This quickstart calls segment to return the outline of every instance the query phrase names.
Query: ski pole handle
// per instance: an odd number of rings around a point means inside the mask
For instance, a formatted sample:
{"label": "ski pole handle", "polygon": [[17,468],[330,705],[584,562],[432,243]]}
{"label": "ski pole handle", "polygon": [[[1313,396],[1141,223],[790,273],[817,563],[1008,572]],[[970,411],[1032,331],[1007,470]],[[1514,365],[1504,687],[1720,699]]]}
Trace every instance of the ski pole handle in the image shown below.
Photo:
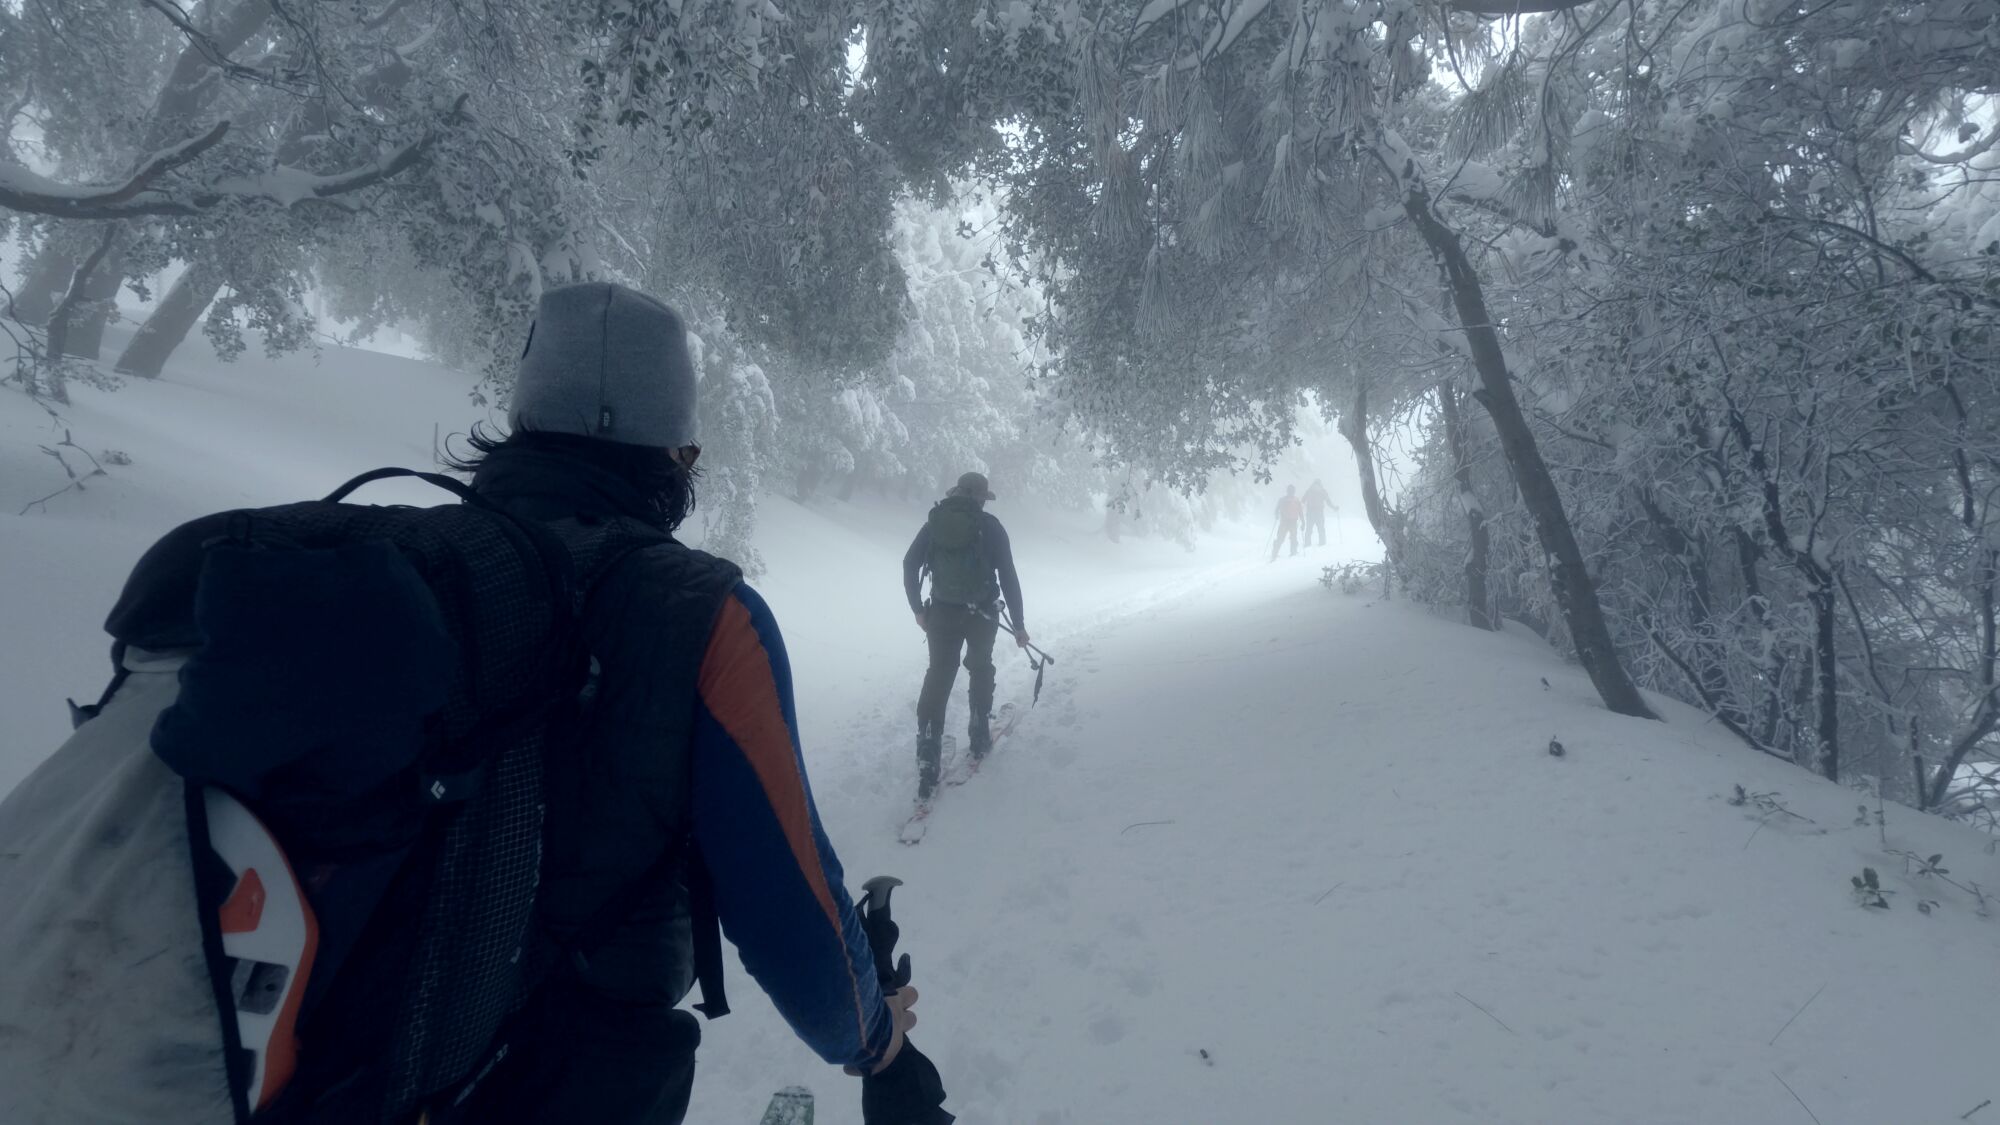
{"label": "ski pole handle", "polygon": [[911,977],[911,959],[907,953],[896,959],[893,951],[901,933],[892,916],[890,900],[894,888],[902,884],[901,880],[893,876],[882,875],[871,878],[863,883],[864,899],[860,907],[864,931],[869,939],[879,983],[884,993],[893,992],[909,984]]}

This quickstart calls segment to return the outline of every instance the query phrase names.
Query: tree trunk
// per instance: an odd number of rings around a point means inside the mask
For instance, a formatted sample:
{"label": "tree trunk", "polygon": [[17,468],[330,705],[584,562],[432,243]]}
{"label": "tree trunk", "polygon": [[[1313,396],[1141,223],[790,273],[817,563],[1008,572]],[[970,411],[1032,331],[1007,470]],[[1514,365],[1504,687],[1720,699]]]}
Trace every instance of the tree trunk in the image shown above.
{"label": "tree trunk", "polygon": [[1936,807],[1945,800],[1959,768],[1969,753],[1993,731],[2000,708],[1996,703],[1996,693],[2000,693],[2000,684],[1996,684],[1996,657],[2000,657],[2000,614],[1996,614],[1996,587],[2000,587],[2000,552],[1985,547],[1982,552],[1978,579],[1980,603],[1980,652],[1977,684],[1981,693],[1974,715],[1954,739],[1925,791],[1920,794],[1920,808]]}
{"label": "tree trunk", "polygon": [[70,252],[60,232],[47,240],[31,262],[20,286],[14,290],[8,313],[12,318],[28,326],[41,327],[46,325],[56,306],[66,292],[83,255]]}
{"label": "tree trunk", "polygon": [[1489,534],[1482,509],[1474,492],[1472,473],[1467,451],[1467,436],[1458,403],[1456,389],[1448,379],[1438,385],[1437,391],[1460,502],[1468,523],[1469,547],[1465,570],[1466,594],[1470,624],[1480,629],[1497,630],[1498,624],[1492,613],[1487,584],[1489,545]]}
{"label": "tree trunk", "polygon": [[1817,700],[1817,769],[1829,781],[1838,781],[1840,777],[1840,762],[1837,649],[1836,644],[1836,601],[1834,587],[1829,583],[1812,590],[1808,596],[1816,618],[1815,661]]}
{"label": "tree trunk", "polygon": [[1356,399],[1353,408],[1339,418],[1336,429],[1349,443],[1355,455],[1365,514],[1382,544],[1392,569],[1400,560],[1400,543],[1389,514],[1380,494],[1367,427],[1367,409],[1368,383],[1366,377],[1357,377]]}
{"label": "tree trunk", "polygon": [[[215,20],[202,44],[191,42],[183,47],[157,97],[135,160],[135,168],[156,151],[179,141],[196,130],[199,120],[224,84],[215,77],[215,62],[207,52],[219,51],[226,55],[241,49],[272,16],[269,0],[244,0]],[[115,297],[126,278],[126,259],[121,247],[93,271],[94,281],[67,334],[68,354],[95,360],[100,356],[103,333],[115,308]]]}
{"label": "tree trunk", "polygon": [[[83,298],[71,312],[63,354],[94,361],[99,359],[106,327],[115,310],[117,294],[125,279],[125,259],[121,224],[110,224],[100,250],[93,255],[97,260],[89,272],[89,282],[83,293]],[[59,354],[52,346],[50,354]]]}
{"label": "tree trunk", "polygon": [[2000,685],[1995,676],[2000,673],[2000,552],[1991,547],[1987,527],[1980,517],[1981,506],[1964,440],[1969,418],[1956,383],[1948,378],[1944,386],[1957,417],[1958,434],[1953,451],[1953,466],[1960,493],[1960,520],[1974,541],[1980,543],[1979,563],[1974,580],[1979,602],[1979,656],[1975,682],[1981,691],[1973,715],[1952,740],[1933,778],[1926,784],[1914,725],[1912,735],[1912,752],[1918,767],[1920,809],[1934,807],[1944,802],[1959,768],[1972,749],[1985,739],[2000,721]]}
{"label": "tree trunk", "polygon": [[124,350],[115,367],[118,372],[157,379],[168,360],[213,301],[223,284],[221,271],[198,259],[186,269],[156,306]]}
{"label": "tree trunk", "polygon": [[70,353],[70,322],[76,318],[76,308],[90,297],[91,284],[118,237],[118,223],[104,227],[104,238],[98,238],[98,246],[76,269],[76,274],[70,278],[70,289],[62,295],[62,301],[48,317],[48,368],[56,373],[51,393],[61,402],[68,402],[68,396],[62,387],[62,357]]}
{"label": "tree trunk", "polygon": [[1543,547],[1554,560],[1552,588],[1581,661],[1607,707],[1618,714],[1657,719],[1621,664],[1593,583],[1558,490],[1512,388],[1511,377],[1483,295],[1483,288],[1458,235],[1434,214],[1428,193],[1421,188],[1408,188],[1404,209],[1444,268],[1460,326],[1465,331],[1482,387],[1474,395],[1488,411]]}

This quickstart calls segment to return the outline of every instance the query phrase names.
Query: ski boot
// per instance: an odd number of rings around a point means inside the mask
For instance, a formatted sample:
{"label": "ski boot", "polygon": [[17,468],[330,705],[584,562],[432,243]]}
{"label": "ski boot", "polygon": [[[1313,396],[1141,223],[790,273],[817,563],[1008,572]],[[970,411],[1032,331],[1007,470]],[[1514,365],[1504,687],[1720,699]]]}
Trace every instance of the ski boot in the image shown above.
{"label": "ski boot", "polygon": [[990,713],[976,713],[971,717],[968,729],[968,751],[973,762],[981,762],[992,747]]}
{"label": "ski boot", "polygon": [[919,781],[917,798],[920,802],[929,800],[935,791],[939,780],[942,745],[942,734],[940,728],[929,726],[920,727],[917,746],[917,753],[919,768]]}

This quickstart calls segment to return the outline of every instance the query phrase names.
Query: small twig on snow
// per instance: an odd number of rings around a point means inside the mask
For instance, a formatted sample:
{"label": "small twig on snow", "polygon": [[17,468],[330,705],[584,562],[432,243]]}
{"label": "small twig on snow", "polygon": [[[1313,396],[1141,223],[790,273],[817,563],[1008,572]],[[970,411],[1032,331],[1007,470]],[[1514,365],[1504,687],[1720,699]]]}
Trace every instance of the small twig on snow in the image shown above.
{"label": "small twig on snow", "polygon": [[1772,1075],[1793,1097],[1816,1125],[1823,1125],[1810,1108],[1789,1084],[1773,1070]]}
{"label": "small twig on snow", "polygon": [[1345,880],[1330,888],[1315,899],[1313,905],[1317,905],[1330,895],[1336,890],[1345,885]]}
{"label": "small twig on snow", "polygon": [[[70,431],[65,428],[63,441],[54,447],[40,446],[42,452],[54,458],[62,468],[68,479],[65,485],[51,493],[26,505],[18,514],[24,516],[39,505],[46,511],[46,502],[70,491],[86,491],[84,481],[95,476],[109,476],[95,456],[73,442]],[[88,473],[80,475],[68,463],[60,451],[63,447],[76,449],[92,462],[92,470]]]}
{"label": "small twig on snow", "polygon": [[1792,1024],[1818,997],[1828,985],[1824,983],[1785,1023],[1769,1041],[1767,1045],[1774,1045],[1777,1040]]}
{"label": "small twig on snow", "polygon": [[1160,820],[1139,822],[1128,825],[1121,831],[1121,835],[1140,827],[1175,824],[1176,820],[1168,819],[1166,820]]}
{"label": "small twig on snow", "polygon": [[1960,1120],[1968,1120],[1975,1114],[1981,1110],[1992,1104],[1992,1100],[1988,1099],[1983,1101],[1965,1113],[1960,1116]]}
{"label": "small twig on snow", "polygon": [[1509,1033],[1518,1037],[1518,1033],[1483,1006],[1467,997],[1461,992],[1455,991],[1455,995],[1487,1016]]}

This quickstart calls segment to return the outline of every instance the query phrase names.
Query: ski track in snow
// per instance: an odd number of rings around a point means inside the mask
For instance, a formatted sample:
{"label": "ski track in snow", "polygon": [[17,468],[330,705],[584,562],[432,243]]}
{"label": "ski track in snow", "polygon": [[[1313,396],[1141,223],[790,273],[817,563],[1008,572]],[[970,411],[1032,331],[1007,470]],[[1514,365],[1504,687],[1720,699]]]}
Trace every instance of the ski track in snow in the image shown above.
{"label": "ski track in snow", "polygon": [[[1189,555],[1162,543],[1105,544],[1084,519],[1037,517],[996,504],[1015,537],[1036,641],[1057,657],[1043,694],[970,783],[944,793],[920,848],[895,841],[914,789],[913,707],[925,651],[900,596],[898,562],[925,506],[874,502],[813,507],[767,499],[759,539],[773,572],[759,583],[787,633],[814,790],[851,888],[876,872],[905,878],[896,908],[923,997],[915,1040],[938,1062],[964,1125],[1202,1125],[1251,1121],[1388,1125],[1807,1125],[1946,1125],[1999,1092],[1987,1061],[2000,1000],[2000,919],[1977,918],[1968,895],[1911,875],[1854,816],[1861,795],[1744,749],[1694,711],[1659,700],[1665,723],[1623,719],[1601,709],[1584,677],[1527,634],[1486,635],[1402,604],[1331,594],[1312,581],[1338,550],[1265,564],[1263,531]],[[81,388],[69,419],[80,443],[129,451],[135,462],[26,518],[11,514],[62,480],[33,444],[62,438],[24,398],[0,394],[0,734],[0,788],[8,788],[66,733],[61,696],[94,696],[108,668],[98,624],[137,552],[177,521],[223,506],[298,499],[377,463],[426,461],[434,421],[448,434],[485,414],[465,402],[470,380],[408,361],[331,348],[324,360],[204,364],[198,339],[166,377],[107,395]],[[810,1056],[732,963],[737,1015],[707,1026],[691,1122],[754,1122],[774,1089],[799,1082],[816,1090],[820,1125],[859,1122],[859,1084]],[[2000,863],[1979,834],[1890,805],[1889,846],[1944,857],[1955,878],[2000,889]],[[1027,705],[1033,675],[1003,636],[999,698]],[[1865,864],[1896,894],[1888,912],[1856,906],[1846,887]],[[1779,798],[1811,824],[1726,803],[1737,783]],[[406,485],[371,498],[432,502]],[[949,721],[963,727],[963,676]]]}

